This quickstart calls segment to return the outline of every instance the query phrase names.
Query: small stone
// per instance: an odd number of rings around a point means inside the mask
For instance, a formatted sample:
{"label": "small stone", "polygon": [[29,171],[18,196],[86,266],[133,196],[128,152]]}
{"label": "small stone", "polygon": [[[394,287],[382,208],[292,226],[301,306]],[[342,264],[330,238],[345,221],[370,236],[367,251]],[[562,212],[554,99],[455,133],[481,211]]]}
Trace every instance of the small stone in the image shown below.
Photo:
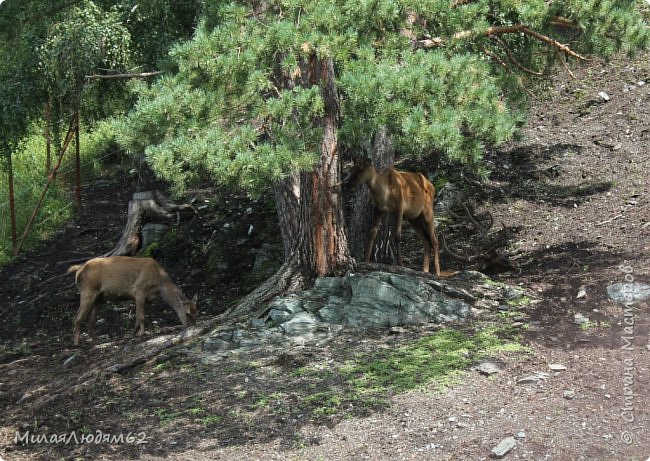
{"label": "small stone", "polygon": [[523,431],[519,431],[516,436],[518,439],[522,439],[526,438],[526,433]]}
{"label": "small stone", "polygon": [[572,390],[565,390],[563,393],[563,397],[566,399],[570,400],[574,398],[575,396],[575,392]]}
{"label": "small stone", "polygon": [[553,371],[563,371],[567,369],[567,367],[561,364],[555,363],[551,363],[553,364],[549,364],[549,368]]}
{"label": "small stone", "polygon": [[580,325],[589,323],[589,318],[580,313],[576,313],[574,316],[574,323]]}
{"label": "small stone", "polygon": [[584,286],[581,286],[578,291],[577,295],[576,296],[577,299],[585,298],[587,294]]}
{"label": "small stone", "polygon": [[598,93],[598,95],[602,100],[606,102],[610,100],[610,98],[608,94],[606,92],[602,91]]}
{"label": "small stone", "polygon": [[498,445],[491,450],[492,455],[497,458],[502,458],[510,451],[516,446],[516,441],[514,437],[507,437],[501,441]]}
{"label": "small stone", "polygon": [[500,372],[502,368],[502,365],[496,361],[492,360],[483,360],[473,367],[473,369],[484,375],[489,376],[496,373]]}
{"label": "small stone", "polygon": [[263,319],[255,318],[251,319],[250,318],[249,325],[250,327],[256,329],[264,328],[265,327],[265,323]]}
{"label": "small stone", "polygon": [[516,383],[519,384],[533,384],[537,383],[541,381],[545,381],[548,378],[548,374],[543,372],[536,372],[536,373],[532,375],[528,375],[517,379]]}

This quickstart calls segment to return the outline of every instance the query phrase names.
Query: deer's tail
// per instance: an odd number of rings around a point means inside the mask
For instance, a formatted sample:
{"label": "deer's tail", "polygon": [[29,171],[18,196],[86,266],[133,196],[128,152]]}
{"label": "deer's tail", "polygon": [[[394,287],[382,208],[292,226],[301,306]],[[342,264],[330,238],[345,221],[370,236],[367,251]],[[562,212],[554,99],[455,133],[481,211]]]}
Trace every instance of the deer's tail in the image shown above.
{"label": "deer's tail", "polygon": [[81,265],[73,265],[68,268],[67,273],[75,273],[83,266]]}

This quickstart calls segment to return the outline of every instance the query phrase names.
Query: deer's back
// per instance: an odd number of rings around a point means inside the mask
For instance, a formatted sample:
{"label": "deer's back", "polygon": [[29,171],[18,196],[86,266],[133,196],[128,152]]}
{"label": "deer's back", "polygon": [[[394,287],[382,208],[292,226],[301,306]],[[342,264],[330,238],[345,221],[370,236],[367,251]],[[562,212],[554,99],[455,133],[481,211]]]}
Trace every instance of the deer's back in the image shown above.
{"label": "deer's back", "polygon": [[398,171],[393,169],[389,174],[389,181],[395,185],[390,188],[395,192],[394,202],[401,202],[404,216],[409,219],[417,218],[421,214],[425,208],[433,206],[435,191],[433,186],[429,180],[420,173]]}
{"label": "deer's back", "polygon": [[80,290],[88,289],[102,294],[109,298],[133,298],[135,293],[144,291],[149,294],[160,286],[161,277],[164,272],[157,262],[150,258],[139,258],[115,256],[104,258],[96,258],[89,261],[77,272],[77,280]]}

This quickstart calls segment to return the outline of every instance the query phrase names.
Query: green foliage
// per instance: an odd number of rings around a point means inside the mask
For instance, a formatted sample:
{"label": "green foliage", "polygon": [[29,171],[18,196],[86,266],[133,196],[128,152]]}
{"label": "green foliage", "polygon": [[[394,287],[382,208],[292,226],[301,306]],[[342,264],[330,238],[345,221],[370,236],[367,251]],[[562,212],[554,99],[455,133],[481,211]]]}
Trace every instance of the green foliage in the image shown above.
{"label": "green foliage", "polygon": [[186,40],[190,38],[195,28],[199,15],[203,8],[204,0],[124,0],[120,1],[110,0],[96,0],[96,3],[101,4],[105,10],[117,12],[121,19],[122,24],[128,29],[130,36],[136,38],[131,43],[134,61],[146,69],[158,69],[166,61],[169,50],[174,42]]}
{"label": "green foliage", "polygon": [[24,1],[6,1],[0,4],[0,83],[0,155],[8,155],[17,142],[26,134],[31,121],[43,111],[39,102],[44,100],[44,87],[38,68],[38,57],[34,50],[41,44],[51,20],[46,16],[62,1],[26,0]]}
{"label": "green foliage", "polygon": [[[45,154],[45,140],[42,134],[42,126],[34,123],[29,130],[30,134],[17,144],[13,157],[13,164],[15,188],[17,232],[21,235],[47,181]],[[74,200],[70,192],[70,186],[74,177],[74,167],[73,155],[74,143],[71,144],[56,179],[48,191],[42,208],[37,216],[34,226],[26,241],[25,247],[29,248],[59,229],[71,216],[74,209]],[[94,131],[81,134],[80,140],[80,152],[83,178],[94,175],[101,168],[101,156],[115,148],[112,135],[107,132],[106,125],[101,124]],[[0,176],[0,265],[11,259],[11,243],[7,175],[3,172]]]}
{"label": "green foliage", "polygon": [[[218,182],[234,184],[256,193],[265,189],[269,183],[295,171],[311,169],[319,154],[321,133],[317,121],[324,108],[321,90],[304,81],[310,56],[331,57],[335,63],[341,113],[339,136],[340,150],[360,153],[367,149],[378,128],[386,125],[402,156],[420,156],[436,152],[479,171],[484,145],[499,144],[511,138],[523,116],[523,79],[515,73],[521,67],[503,68],[494,57],[508,62],[507,54],[518,64],[541,72],[558,59],[559,51],[542,40],[522,33],[502,33],[497,39],[486,34],[488,28],[522,25],[571,46],[575,51],[607,54],[617,50],[631,50],[648,44],[649,32],[634,4],[620,1],[548,2],[541,0],[478,0],[450,7],[450,1],[366,0],[317,1],[313,0],[275,0],[267,2],[232,1],[208,4],[194,38],[175,47],[169,56],[178,72],[147,87],[140,85],[134,88],[139,98],[137,107],[119,127],[119,143],[136,156],[144,154],[154,169],[179,190],[198,178],[208,176]],[[418,50],[413,40],[437,36],[441,46]],[[558,15],[567,23],[574,26],[558,25]]]}
{"label": "green foliage", "polygon": [[67,106],[75,109],[79,107],[83,89],[87,81],[86,77],[100,67],[112,69],[122,69],[128,62],[130,55],[130,34],[120,22],[120,17],[116,13],[106,12],[91,1],[85,0],[80,7],[74,7],[63,20],[54,23],[50,26],[46,40],[39,50],[42,67],[50,94]]}

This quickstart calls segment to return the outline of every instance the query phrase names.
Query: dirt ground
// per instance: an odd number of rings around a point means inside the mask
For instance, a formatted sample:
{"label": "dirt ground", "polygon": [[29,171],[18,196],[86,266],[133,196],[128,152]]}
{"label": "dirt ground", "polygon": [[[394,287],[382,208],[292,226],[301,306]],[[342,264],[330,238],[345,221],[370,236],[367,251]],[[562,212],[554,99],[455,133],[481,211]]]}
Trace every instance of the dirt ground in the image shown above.
{"label": "dirt ground", "polygon": [[[425,388],[392,394],[371,404],[338,406],[338,411],[318,413],[312,403],[315,392],[341,385],[337,375],[304,375],[304,369],[332,370],[359,354],[394,348],[434,332],[436,325],[394,331],[346,332],[324,346],[305,346],[282,354],[260,351],[213,360],[196,342],[180,346],[119,373],[107,374],[73,393],[47,400],[49,390],[74,385],[95,365],[142,341],[129,335],[133,320],[125,304],[103,309],[99,345],[71,348],[70,323],[79,301],[71,277],[61,276],[70,263],[111,249],[126,219],[126,208],[131,192],[161,185],[107,171],[106,176],[85,189],[85,212],[51,241],[20,258],[0,274],[0,458],[6,460],[65,459],[160,459],[459,460],[491,458],[491,450],[507,437],[514,437],[515,446],[504,458],[539,460],[646,460],[650,455],[650,319],[647,300],[627,310],[607,298],[606,286],[632,280],[650,284],[650,54],[632,60],[596,61],[575,69],[575,81],[559,68],[558,74],[538,96],[520,139],[487,154],[493,173],[485,186],[468,183],[480,210],[491,210],[495,221],[516,229],[510,248],[519,270],[497,276],[500,281],[526,289],[540,301],[520,307],[518,317],[503,317],[519,330],[528,354],[499,356],[503,369],[489,377],[469,369],[460,381],[442,390]],[[261,221],[248,211],[254,204],[242,198],[221,207],[231,214],[217,222],[207,214],[175,236],[182,257],[162,254],[162,262],[187,294],[200,293],[202,318],[213,318],[242,294],[242,277],[253,263],[249,255],[239,257],[223,276],[215,279],[196,266],[218,226],[234,221],[242,235]],[[15,443],[16,436],[28,433],[35,435],[100,435],[109,437],[132,434],[132,439],[94,443]],[[180,331],[172,311],[156,304],[147,310],[148,339]],[[419,245],[407,231],[407,266],[417,267],[422,253]],[[443,267],[459,267],[459,262],[443,257]],[[519,380],[538,372],[538,379],[526,385]],[[576,313],[590,319],[585,325],[575,324]],[[548,365],[559,364],[566,368],[555,372]]]}

